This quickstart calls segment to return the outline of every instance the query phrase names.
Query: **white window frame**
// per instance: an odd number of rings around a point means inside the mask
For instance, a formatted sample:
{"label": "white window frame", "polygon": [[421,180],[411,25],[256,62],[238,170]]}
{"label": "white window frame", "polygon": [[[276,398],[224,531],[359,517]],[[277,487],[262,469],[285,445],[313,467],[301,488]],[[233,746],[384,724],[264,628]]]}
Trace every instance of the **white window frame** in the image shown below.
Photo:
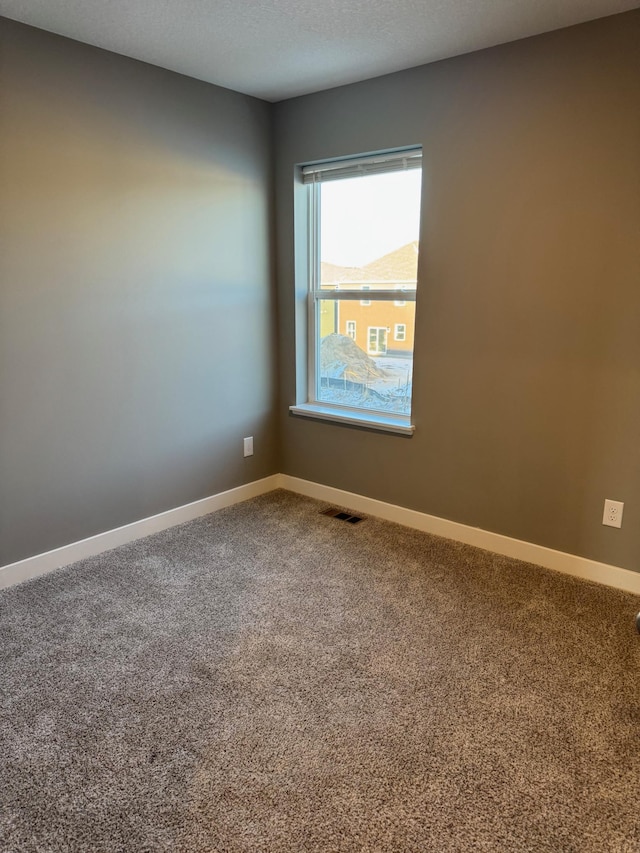
{"label": "white window frame", "polygon": [[[371,300],[367,299],[363,300],[360,300],[360,305],[365,307],[371,305]],[[362,291],[370,291],[371,289],[370,285],[362,285],[361,288]]]}
{"label": "white window frame", "polygon": [[355,342],[357,334],[357,321],[353,320],[345,320],[345,334],[349,337],[351,337]]}
{"label": "white window frame", "polygon": [[[394,302],[394,306],[398,307],[402,307],[406,306],[406,300],[395,300]],[[404,288],[401,286],[396,286],[396,291],[404,291]]]}
{"label": "white window frame", "polygon": [[[293,414],[325,420],[358,425],[411,436],[416,428],[411,422],[411,415],[347,406],[318,400],[318,368],[316,360],[320,313],[317,309],[318,302],[325,299],[359,301],[363,305],[371,304],[371,300],[361,300],[362,290],[370,290],[369,286],[355,283],[352,288],[343,282],[339,288],[322,290],[320,284],[320,193],[318,189],[322,181],[422,167],[422,148],[411,148],[366,157],[348,158],[303,166],[301,170],[302,183],[306,184],[307,210],[307,230],[306,239],[308,296],[307,305],[307,401],[289,407]],[[397,287],[372,291],[375,301],[397,302]],[[402,302],[416,302],[416,290],[404,290]]]}
{"label": "white window frame", "polygon": [[[381,326],[369,326],[367,329],[367,354],[374,356],[386,355],[388,350],[388,340],[389,328]],[[385,349],[381,352],[378,348],[371,350],[371,335],[372,331],[376,331],[376,340],[379,341],[380,337],[380,332],[383,331],[385,335]]]}
{"label": "white window frame", "polygon": [[[406,342],[406,323],[396,323],[394,329],[394,341],[401,342]],[[399,334],[403,335],[400,338],[399,335]],[[400,329],[402,329],[401,334]]]}

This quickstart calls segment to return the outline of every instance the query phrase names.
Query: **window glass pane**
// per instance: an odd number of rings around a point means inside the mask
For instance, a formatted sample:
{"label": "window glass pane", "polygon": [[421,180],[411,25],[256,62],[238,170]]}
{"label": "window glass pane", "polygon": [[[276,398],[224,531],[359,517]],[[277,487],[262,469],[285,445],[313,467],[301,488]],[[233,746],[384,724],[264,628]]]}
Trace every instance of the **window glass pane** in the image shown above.
{"label": "window glass pane", "polygon": [[419,228],[421,175],[420,169],[403,172],[397,172],[333,181],[320,185],[320,288],[346,288],[354,286],[364,289],[416,289]]}
{"label": "window glass pane", "polygon": [[[374,297],[366,307],[358,300],[342,300],[324,299],[316,301],[318,326],[316,360],[316,395],[319,402],[330,403],[385,412],[410,414],[411,403],[415,302],[408,302],[402,307],[396,306],[393,301],[376,301]],[[399,327],[404,328],[404,338],[400,339],[393,332]]]}

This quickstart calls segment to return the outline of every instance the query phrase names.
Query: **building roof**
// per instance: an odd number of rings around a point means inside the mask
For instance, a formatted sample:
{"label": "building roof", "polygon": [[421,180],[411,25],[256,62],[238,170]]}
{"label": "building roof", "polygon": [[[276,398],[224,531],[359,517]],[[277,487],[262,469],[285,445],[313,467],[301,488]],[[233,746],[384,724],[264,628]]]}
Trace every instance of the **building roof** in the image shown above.
{"label": "building roof", "polygon": [[413,241],[361,267],[345,267],[325,262],[321,262],[321,279],[323,285],[332,284],[380,283],[415,282],[417,277],[418,241]]}

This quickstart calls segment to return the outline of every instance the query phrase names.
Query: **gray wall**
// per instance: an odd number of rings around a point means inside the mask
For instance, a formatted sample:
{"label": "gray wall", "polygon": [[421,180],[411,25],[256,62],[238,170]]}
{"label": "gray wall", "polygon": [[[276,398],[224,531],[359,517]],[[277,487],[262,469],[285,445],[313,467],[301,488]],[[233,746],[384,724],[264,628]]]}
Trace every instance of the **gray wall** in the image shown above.
{"label": "gray wall", "polygon": [[[271,114],[265,103],[24,26],[0,18],[0,565],[274,473],[278,468],[273,406],[274,374],[271,260]],[[242,437],[255,435],[256,456],[242,458]]]}
{"label": "gray wall", "polygon": [[[631,13],[280,104],[276,110],[278,264],[282,390],[280,404],[284,472],[634,570],[640,569],[640,11]],[[286,408],[295,401],[293,178],[295,163],[417,143],[424,147],[424,183],[414,388],[415,436],[410,439],[291,417]],[[626,502],[622,531],[600,525],[605,497]]]}

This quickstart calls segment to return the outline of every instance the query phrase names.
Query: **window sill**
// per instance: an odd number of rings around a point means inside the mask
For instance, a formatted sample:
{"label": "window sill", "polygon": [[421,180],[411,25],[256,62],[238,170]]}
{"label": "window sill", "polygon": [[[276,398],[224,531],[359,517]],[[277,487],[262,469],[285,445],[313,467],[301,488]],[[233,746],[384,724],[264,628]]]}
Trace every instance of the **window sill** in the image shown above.
{"label": "window sill", "polygon": [[340,410],[327,406],[311,403],[289,406],[289,410],[293,415],[316,419],[325,420],[340,424],[352,425],[374,430],[412,436],[415,430],[415,426],[409,422],[408,418],[373,412],[362,412],[348,409]]}

